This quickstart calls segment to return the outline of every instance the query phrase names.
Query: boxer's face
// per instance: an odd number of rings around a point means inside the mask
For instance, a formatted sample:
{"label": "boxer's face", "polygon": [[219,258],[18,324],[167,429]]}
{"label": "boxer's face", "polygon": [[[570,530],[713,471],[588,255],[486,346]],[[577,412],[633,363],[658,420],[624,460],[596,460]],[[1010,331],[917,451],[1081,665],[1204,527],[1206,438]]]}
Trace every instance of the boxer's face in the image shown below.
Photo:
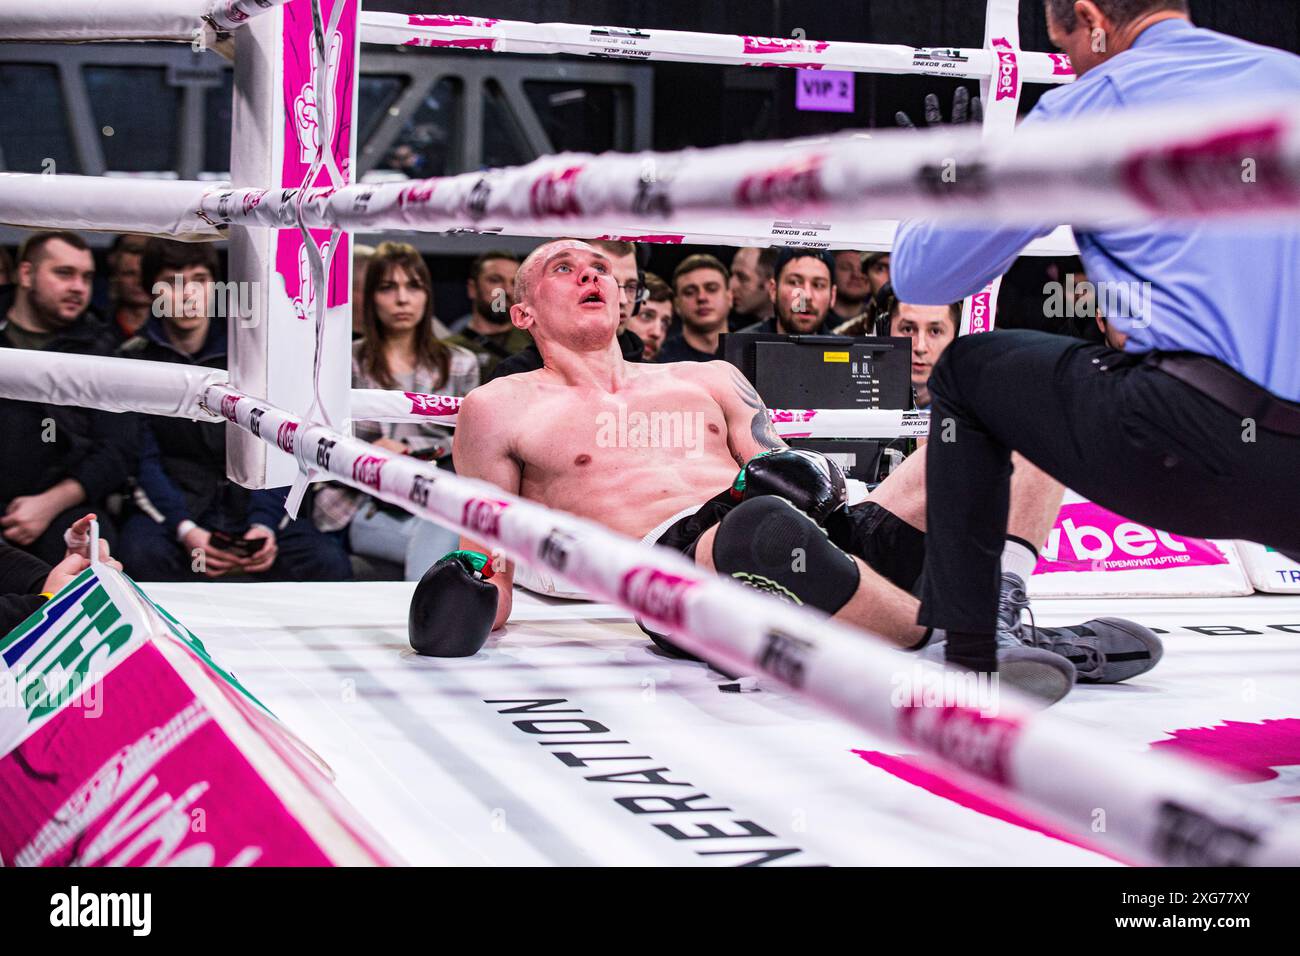
{"label": "boxer's face", "polygon": [[614,277],[612,262],[605,254],[581,242],[567,241],[544,246],[525,266],[528,270],[525,298],[511,309],[511,316],[517,326],[531,329],[545,339],[565,341],[577,347],[594,348],[613,340],[619,324],[619,290]]}

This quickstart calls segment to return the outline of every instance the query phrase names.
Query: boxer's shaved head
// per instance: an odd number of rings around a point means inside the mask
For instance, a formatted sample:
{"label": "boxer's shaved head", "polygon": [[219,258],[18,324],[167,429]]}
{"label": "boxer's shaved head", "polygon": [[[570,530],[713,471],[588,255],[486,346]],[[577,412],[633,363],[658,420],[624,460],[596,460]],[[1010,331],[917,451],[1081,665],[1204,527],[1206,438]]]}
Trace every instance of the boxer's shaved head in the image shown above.
{"label": "boxer's shaved head", "polygon": [[547,345],[557,345],[571,350],[587,352],[608,347],[614,342],[620,321],[620,292],[610,255],[583,240],[561,239],[546,243],[534,250],[523,262],[516,276],[517,302],[510,308],[511,319],[515,326],[529,331],[545,358]]}
{"label": "boxer's shaved head", "polygon": [[517,303],[525,303],[533,286],[535,273],[552,257],[567,249],[582,249],[603,256],[604,254],[586,241],[575,239],[557,239],[543,244],[535,249],[523,260],[515,277],[515,297]]}

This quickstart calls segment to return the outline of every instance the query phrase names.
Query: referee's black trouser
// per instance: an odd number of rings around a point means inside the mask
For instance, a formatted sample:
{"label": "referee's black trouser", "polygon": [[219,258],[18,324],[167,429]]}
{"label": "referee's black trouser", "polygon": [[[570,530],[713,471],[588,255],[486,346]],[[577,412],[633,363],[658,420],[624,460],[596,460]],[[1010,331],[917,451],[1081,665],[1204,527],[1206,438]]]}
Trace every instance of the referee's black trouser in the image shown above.
{"label": "referee's black trouser", "polygon": [[1300,439],[1264,430],[1134,355],[1075,339],[1033,331],[1007,330],[960,338],[946,350],[931,378],[932,418],[927,453],[927,552],[919,622],[926,626],[971,633],[992,633],[995,627],[1000,563],[1007,525],[1011,452],[1016,451],[1077,493],[1132,520],[1175,533],[1200,537],[1253,540],[1293,554],[1300,552]]}

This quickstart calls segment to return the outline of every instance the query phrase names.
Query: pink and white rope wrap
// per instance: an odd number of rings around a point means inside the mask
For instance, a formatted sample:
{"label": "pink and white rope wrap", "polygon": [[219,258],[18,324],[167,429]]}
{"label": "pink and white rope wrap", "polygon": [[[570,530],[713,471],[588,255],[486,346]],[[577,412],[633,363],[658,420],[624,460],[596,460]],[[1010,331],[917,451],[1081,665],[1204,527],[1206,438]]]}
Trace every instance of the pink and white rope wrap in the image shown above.
{"label": "pink and white rope wrap", "polygon": [[[368,12],[362,16],[362,42],[520,54],[549,55],[559,54],[627,60],[708,63],[741,66],[795,68],[897,74],[922,74],[961,78],[988,78],[1000,68],[995,55],[987,49],[929,48],[783,37],[771,37],[560,23],[538,23],[456,15],[408,15]],[[1022,53],[1021,76],[1025,82],[1059,84],[1075,79],[1067,57],[1061,54]]]}
{"label": "pink and white rope wrap", "polygon": [[[872,438],[923,437],[929,434],[929,412],[923,411],[864,409],[770,409],[774,429],[784,438],[822,437],[845,438],[868,437]],[[463,398],[410,392],[370,389],[354,389],[352,393],[352,416],[358,420],[398,422],[423,422],[454,427]]]}
{"label": "pink and white rope wrap", "polygon": [[[1168,111],[1036,125],[1006,140],[983,141],[981,130],[887,131],[866,140],[848,133],[812,142],[761,143],[668,153],[547,156],[525,166],[427,180],[311,189],[300,201],[299,190],[150,182],[131,192],[122,181],[85,177],[0,174],[0,221],[20,226],[215,235],[226,225],[293,229],[300,208],[307,228],[500,232],[548,235],[605,235],[622,231],[617,223],[640,222],[645,233],[714,228],[730,216],[816,217],[831,209],[844,217],[895,218],[929,217],[985,225],[1071,222],[1076,228],[1164,220],[1223,218],[1265,221],[1300,212],[1300,108],[1289,102]],[[1242,175],[1244,158],[1254,163],[1255,176],[1248,183]],[[1063,139],[1073,144],[1068,155],[1060,152]],[[144,199],[144,209],[125,196]]]}
{"label": "pink and white rope wrap", "polygon": [[252,18],[284,4],[290,0],[132,0],[128,3],[110,3],[103,0],[0,0],[0,38],[7,41],[72,42],[139,40],[160,40],[193,43],[209,24],[222,32],[232,32]]}
{"label": "pink and white rope wrap", "polygon": [[[609,232],[609,219],[636,217],[688,229],[719,214],[815,215],[827,209],[879,218],[935,217],[968,222],[1032,225],[1065,221],[1079,227],[1168,219],[1274,217],[1300,212],[1300,107],[1286,103],[1153,112],[1033,126],[1008,139],[985,141],[980,130],[887,131],[865,141],[850,133],[815,143],[763,143],[661,154],[558,155],[545,157],[525,166],[407,183],[364,185],[310,192],[302,208],[310,224],[350,228],[431,230],[504,228],[504,224],[531,224],[561,236],[583,226]],[[204,195],[201,213],[212,222],[283,227],[293,209],[293,192],[219,188]],[[1243,157],[1250,158],[1258,175],[1248,183],[1241,175]],[[1073,144],[1069,154],[1060,153],[1063,137]],[[951,183],[943,179],[945,168],[956,172]]]}

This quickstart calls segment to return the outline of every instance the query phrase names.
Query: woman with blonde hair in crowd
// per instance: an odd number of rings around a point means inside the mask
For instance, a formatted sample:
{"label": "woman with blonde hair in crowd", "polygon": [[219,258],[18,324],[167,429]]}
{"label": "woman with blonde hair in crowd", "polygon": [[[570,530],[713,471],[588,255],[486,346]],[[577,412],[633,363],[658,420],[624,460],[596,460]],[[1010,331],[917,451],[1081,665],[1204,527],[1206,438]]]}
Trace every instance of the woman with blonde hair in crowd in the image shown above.
{"label": "woman with blonde hair in crowd", "polygon": [[[463,396],[479,384],[479,366],[473,352],[439,342],[435,334],[431,275],[417,249],[406,244],[382,242],[367,263],[361,295],[362,337],[353,344],[352,387],[373,388]],[[314,519],[320,530],[345,535],[351,553],[403,565],[405,580],[418,580],[426,569],[458,544],[457,534],[347,486],[332,483],[316,493]],[[354,425],[355,436],[392,451],[448,465],[452,438],[447,428],[422,422],[384,423],[357,421]]]}

